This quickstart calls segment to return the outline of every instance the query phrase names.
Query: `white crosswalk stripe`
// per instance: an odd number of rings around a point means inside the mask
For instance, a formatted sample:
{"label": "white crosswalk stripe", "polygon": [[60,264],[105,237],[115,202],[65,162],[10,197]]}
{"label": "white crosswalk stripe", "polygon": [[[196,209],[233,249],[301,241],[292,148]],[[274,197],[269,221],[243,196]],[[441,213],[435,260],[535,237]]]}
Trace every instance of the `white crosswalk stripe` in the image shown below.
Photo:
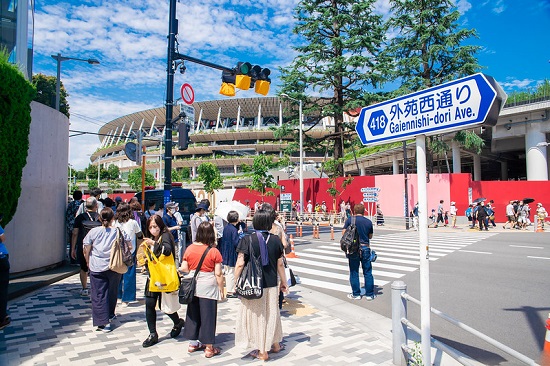
{"label": "white crosswalk stripe", "polygon": [[[339,242],[335,241],[315,241],[317,245],[302,249],[298,248],[298,258],[287,258],[293,271],[303,285],[328,289],[345,293],[352,292],[349,283],[349,274],[348,261],[340,249]],[[371,242],[371,247],[378,253],[378,259],[373,265],[373,274],[376,286],[381,287],[418,269],[420,264],[419,253],[419,239],[418,232],[400,232],[396,233],[375,235]],[[429,232],[430,261],[435,261],[449,254],[464,248],[485,238],[495,235],[494,233],[447,232],[441,233]],[[362,272],[360,269],[360,280],[363,287],[363,279]]]}

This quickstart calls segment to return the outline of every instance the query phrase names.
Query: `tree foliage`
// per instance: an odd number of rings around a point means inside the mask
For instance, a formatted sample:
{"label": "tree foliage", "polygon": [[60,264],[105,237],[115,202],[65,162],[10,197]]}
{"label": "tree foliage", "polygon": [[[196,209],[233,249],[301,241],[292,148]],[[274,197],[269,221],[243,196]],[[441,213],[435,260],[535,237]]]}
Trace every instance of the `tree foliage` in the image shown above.
{"label": "tree foliage", "polygon": [[[127,182],[130,187],[136,191],[141,191],[142,187],[142,168],[138,167],[131,172],[128,176]],[[150,173],[146,171],[145,174],[145,186],[155,186],[156,182],[154,176]]]}
{"label": "tree foliage", "polygon": [[0,204],[0,213],[3,214],[2,225],[4,226],[10,222],[16,212],[18,200],[21,193],[22,170],[26,163],[29,146],[29,138],[31,119],[31,109],[30,104],[34,97],[36,92],[32,84],[28,82],[22,72],[14,65],[8,62],[8,55],[5,49],[0,49],[0,98]]}
{"label": "tree foliage", "polygon": [[[292,97],[304,101],[303,116],[318,116],[318,122],[322,117],[329,116],[334,119],[334,138],[329,141],[314,141],[311,145],[330,144],[335,160],[339,162],[335,174],[343,176],[343,164],[341,160],[344,154],[343,137],[346,127],[343,122],[343,113],[365,105],[362,99],[366,87],[370,86],[379,87],[384,81],[384,70],[388,68],[387,58],[381,50],[385,35],[382,17],[374,12],[375,0],[301,0],[295,9],[295,16],[297,23],[293,31],[301,37],[301,45],[294,48],[299,53],[288,68],[281,68],[282,92]],[[307,98],[306,94],[320,94],[318,98]],[[288,130],[281,133],[287,135]]]}
{"label": "tree foliage", "polygon": [[110,164],[107,169],[109,179],[114,180],[118,179],[120,174],[120,169],[115,165],[114,164]]}
{"label": "tree foliage", "polygon": [[223,180],[221,176],[220,172],[217,166],[211,163],[202,163],[197,169],[197,171],[199,176],[199,180],[203,181],[205,191],[210,194],[213,194],[214,190],[223,188]]}
{"label": "tree foliage", "polygon": [[267,196],[273,195],[274,194],[266,189],[268,188],[276,188],[279,186],[273,181],[273,176],[269,174],[269,170],[273,168],[277,165],[273,160],[272,156],[267,156],[263,154],[258,154],[260,155],[255,156],[252,166],[252,183],[248,187],[249,189],[254,190],[260,193],[262,197]]}
{"label": "tree foliage", "polygon": [[[464,45],[467,40],[478,35],[474,29],[459,28],[459,22],[460,14],[451,0],[390,0],[392,15],[388,23],[391,30],[396,34],[386,51],[394,63],[392,70],[392,76],[401,82],[401,87],[398,93],[403,94],[424,89],[475,73],[480,69],[475,54],[480,50],[480,46]],[[482,139],[473,132],[464,130],[463,133],[457,134],[454,139],[467,148],[480,152],[484,144]],[[428,148],[431,152],[428,157],[430,162],[429,169],[433,170],[433,159],[432,154],[446,154],[450,147],[439,138],[433,137],[428,140]]]}
{"label": "tree foliage", "polygon": [[[55,108],[56,94],[56,88],[57,78],[53,76],[48,76],[38,73],[40,74],[33,75],[32,80],[37,92],[34,100],[45,105]],[[68,94],[62,82],[60,82],[60,112],[64,114],[68,117],[71,117],[69,112],[70,108],[67,100]]]}

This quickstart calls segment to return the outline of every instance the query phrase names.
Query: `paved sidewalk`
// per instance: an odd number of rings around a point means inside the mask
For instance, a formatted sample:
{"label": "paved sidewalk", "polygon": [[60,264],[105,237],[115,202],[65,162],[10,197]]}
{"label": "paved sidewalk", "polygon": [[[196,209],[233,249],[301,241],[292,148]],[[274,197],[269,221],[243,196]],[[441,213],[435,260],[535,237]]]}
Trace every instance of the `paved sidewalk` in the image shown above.
{"label": "paved sidewalk", "polygon": [[[239,299],[230,299],[218,306],[217,344],[222,350],[222,354],[211,359],[205,359],[202,353],[187,354],[187,340],[180,336],[173,340],[168,335],[173,324],[168,317],[158,311],[157,329],[160,337],[160,343],[150,348],[142,348],[141,343],[148,335],[142,294],[146,277],[138,273],[138,302],[126,307],[117,306],[117,318],[114,322],[115,330],[110,333],[97,332],[92,325],[90,299],[79,295],[79,275],[74,275],[10,302],[9,307],[12,323],[0,333],[0,365],[112,365],[153,365],[208,364],[239,365],[259,362],[246,355],[250,350],[237,348],[234,343],[235,320]],[[283,309],[282,314],[285,349],[282,353],[272,355],[270,363],[301,366],[338,364],[359,365],[392,365],[391,340],[391,320],[365,309],[366,299],[352,303],[333,298],[297,285],[293,288]],[[181,317],[185,316],[184,306],[179,312]]]}

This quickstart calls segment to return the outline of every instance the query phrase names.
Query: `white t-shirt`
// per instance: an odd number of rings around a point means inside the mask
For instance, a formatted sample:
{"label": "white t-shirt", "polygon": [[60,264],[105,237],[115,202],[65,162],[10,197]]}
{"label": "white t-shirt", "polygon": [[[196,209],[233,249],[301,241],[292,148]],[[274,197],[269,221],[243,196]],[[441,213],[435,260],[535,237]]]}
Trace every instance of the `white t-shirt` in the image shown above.
{"label": "white t-shirt", "polygon": [[121,228],[121,230],[127,234],[131,241],[132,245],[132,253],[134,253],[136,249],[136,234],[142,231],[141,230],[139,226],[139,225],[136,220],[132,219],[129,219],[128,221],[124,223],[120,223],[116,220],[114,226],[117,227]]}
{"label": "white t-shirt", "polygon": [[450,214],[451,216],[455,216],[457,213],[457,209],[455,205],[451,205],[450,208]]}

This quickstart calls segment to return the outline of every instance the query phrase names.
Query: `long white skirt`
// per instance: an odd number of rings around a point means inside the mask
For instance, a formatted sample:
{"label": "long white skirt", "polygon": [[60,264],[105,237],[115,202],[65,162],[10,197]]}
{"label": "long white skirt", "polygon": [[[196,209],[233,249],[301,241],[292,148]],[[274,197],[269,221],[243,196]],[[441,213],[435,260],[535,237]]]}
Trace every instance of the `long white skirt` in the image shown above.
{"label": "long white skirt", "polygon": [[262,298],[249,300],[241,297],[241,304],[237,316],[235,340],[236,345],[246,348],[258,349],[261,352],[269,351],[274,343],[281,342],[283,337],[280,313],[278,306],[279,288],[277,287],[264,288]]}

